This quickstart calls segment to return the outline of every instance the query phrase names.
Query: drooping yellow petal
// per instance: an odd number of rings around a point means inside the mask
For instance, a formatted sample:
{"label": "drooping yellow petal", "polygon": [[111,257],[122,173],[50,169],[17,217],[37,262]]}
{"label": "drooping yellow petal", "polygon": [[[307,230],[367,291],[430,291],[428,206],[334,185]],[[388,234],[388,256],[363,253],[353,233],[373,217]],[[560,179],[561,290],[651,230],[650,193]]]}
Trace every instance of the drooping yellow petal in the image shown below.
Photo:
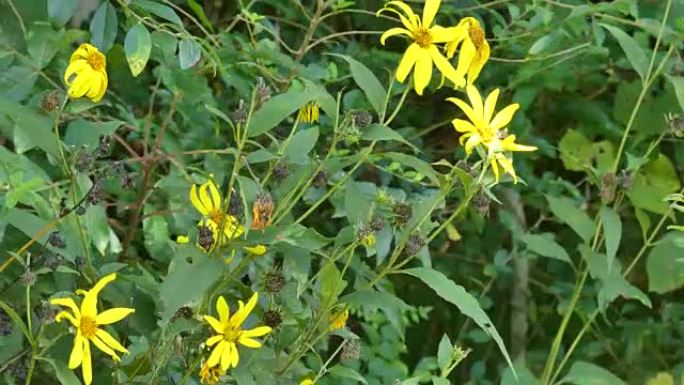
{"label": "drooping yellow petal", "polygon": [[516,135],[508,135],[505,139],[501,141],[501,146],[503,150],[508,151],[521,151],[525,152],[536,151],[538,148],[535,146],[523,145],[515,143]]}
{"label": "drooping yellow petal", "polygon": [[214,182],[213,180],[209,180],[206,184],[208,189],[214,210],[220,210],[221,206],[221,196],[217,186]]}
{"label": "drooping yellow petal", "polygon": [[101,76],[100,85],[100,89],[98,94],[93,97],[92,101],[96,103],[100,101],[103,97],[106,92],[106,90],[108,86],[108,78],[106,73],[105,71],[102,77]]}
{"label": "drooping yellow petal", "polygon": [[498,183],[500,179],[499,170],[496,159],[495,158],[491,158],[490,163],[493,172],[495,176],[495,182]]}
{"label": "drooping yellow petal", "polygon": [[75,74],[77,74],[85,70],[89,69],[89,65],[86,60],[75,60],[67,66],[64,75],[64,81],[69,87],[74,79],[71,77]]}
{"label": "drooping yellow petal", "polygon": [[404,35],[411,36],[411,32],[404,28],[395,27],[397,28],[392,28],[384,32],[381,36],[380,41],[382,45],[385,45],[386,39],[393,36],[400,35]]}
{"label": "drooping yellow petal", "polygon": [[257,302],[258,298],[258,293],[254,291],[254,293],[245,306],[243,306],[241,301],[239,301],[240,307],[239,309],[231,319],[230,324],[236,327],[241,325],[251,312],[254,308]]}
{"label": "drooping yellow petal", "polygon": [[92,362],[90,345],[87,339],[84,339],[83,348],[83,354],[81,368],[82,366],[82,373],[85,385],[90,385],[92,382]]}
{"label": "drooping yellow petal", "polygon": [[70,356],[68,364],[69,369],[74,369],[78,367],[81,363],[83,359],[83,349],[84,339],[80,332],[77,332],[73,342],[73,347]]}
{"label": "drooping yellow petal", "polygon": [[226,370],[230,367],[232,360],[232,355],[234,354],[231,343],[226,343],[222,353],[221,356],[221,366],[222,370]]}
{"label": "drooping yellow petal", "polygon": [[265,335],[271,332],[272,328],[268,326],[261,326],[248,330],[244,330],[242,334],[241,333],[241,337],[249,338],[258,337]]}
{"label": "drooping yellow petal", "polygon": [[89,339],[91,340],[96,347],[106,354],[110,356],[115,360],[113,361],[119,362],[120,360],[119,356],[116,353],[113,349],[112,349],[96,336],[93,337]]}
{"label": "drooping yellow petal", "polygon": [[114,323],[119,321],[136,311],[132,308],[113,308],[102,312],[98,314],[95,318],[96,324],[101,325],[105,325]]}
{"label": "drooping yellow petal", "polygon": [[77,319],[80,318],[80,312],[74,300],[70,298],[66,297],[67,298],[55,298],[51,300],[50,301],[51,304],[60,306],[64,306],[70,308]]}
{"label": "drooping yellow petal", "polygon": [[470,154],[475,146],[476,146],[482,142],[482,138],[479,133],[474,133],[473,135],[469,137],[465,144],[465,148],[466,154]]}
{"label": "drooping yellow petal", "polygon": [[517,184],[517,176],[516,174],[511,160],[506,157],[502,154],[496,154],[498,155],[496,159],[501,166],[504,170],[506,172],[512,176],[515,184]]}
{"label": "drooping yellow petal", "polygon": [[73,326],[78,327],[79,327],[79,323],[77,319],[73,317],[73,315],[67,311],[62,311],[56,315],[55,320],[57,322],[61,322],[62,319],[66,318]]}
{"label": "drooping yellow petal", "polygon": [[465,78],[460,77],[450,62],[446,59],[435,45],[433,45],[428,48],[431,58],[435,65],[442,75],[458,86],[462,86],[465,82]]}
{"label": "drooping yellow petal", "polygon": [[191,187],[190,192],[190,200],[191,202],[198,212],[204,216],[208,216],[209,212],[202,202],[199,197],[197,185],[193,184]]}
{"label": "drooping yellow petal", "polygon": [[465,77],[476,54],[476,49],[472,42],[467,37],[462,42],[457,64],[456,70],[460,77]]}
{"label": "drooping yellow petal", "polygon": [[100,279],[93,287],[93,288],[87,291],[81,304],[81,315],[87,317],[95,318],[97,314],[97,299],[100,291],[108,284],[116,279],[116,273],[112,273]]}
{"label": "drooping yellow petal", "polygon": [[216,335],[209,338],[205,341],[205,344],[210,347],[223,340],[224,336],[222,335]]}
{"label": "drooping yellow petal", "polygon": [[422,26],[425,28],[429,28],[432,23],[441,3],[441,0],[426,0],[423,10],[422,17]]}
{"label": "drooping yellow petal", "polygon": [[[385,6],[393,6],[400,9],[406,17],[410,22],[411,27],[416,28],[418,25],[419,18],[407,4],[402,1],[389,1]],[[412,28],[407,27],[408,29]]]}
{"label": "drooping yellow petal", "polygon": [[484,107],[484,122],[488,123],[491,122],[495,109],[499,94],[499,89],[497,88],[490,93],[485,100]]}
{"label": "drooping yellow petal", "polygon": [[468,69],[468,84],[473,84],[478,77],[482,69],[490,56],[490,47],[486,40],[484,40],[479,48],[476,53]]}
{"label": "drooping yellow petal", "polygon": [[216,303],[216,309],[219,316],[220,323],[225,325],[229,320],[230,316],[230,312],[229,307],[224,297],[220,295]]}
{"label": "drooping yellow petal", "polygon": [[492,120],[490,124],[490,128],[495,131],[499,130],[509,124],[513,117],[513,116],[520,106],[516,103],[515,103],[508,106],[503,109],[498,113],[496,115]]}
{"label": "drooping yellow petal", "polygon": [[462,133],[471,132],[477,132],[477,128],[470,122],[462,119],[452,119],[452,124],[456,130],[457,131]]}
{"label": "drooping yellow petal", "polygon": [[222,334],[224,330],[224,325],[220,321],[213,317],[208,315],[204,315],[204,318],[210,325],[218,334]]}
{"label": "drooping yellow petal", "polygon": [[227,342],[223,340],[221,340],[212,351],[207,361],[207,366],[212,367],[218,365],[222,355],[223,351],[226,346]]}
{"label": "drooping yellow petal", "polygon": [[233,368],[237,367],[239,360],[239,355],[237,347],[235,343],[234,342],[230,342],[230,344],[232,352],[232,360],[231,365]]}
{"label": "drooping yellow petal", "polygon": [[86,92],[88,88],[88,79],[83,72],[75,76],[73,81],[70,85],[67,92],[70,97],[75,98],[79,98],[83,96]]}
{"label": "drooping yellow petal", "polygon": [[122,353],[128,353],[128,350],[122,345],[112,336],[104,330],[98,328],[96,332],[96,336],[100,339],[106,344],[113,349]]}
{"label": "drooping yellow petal", "polygon": [[396,72],[396,79],[401,83],[403,83],[418,59],[419,54],[422,50],[418,44],[412,43],[407,49],[404,54],[400,62]]}
{"label": "drooping yellow petal", "polygon": [[432,75],[432,65],[433,63],[432,58],[428,49],[422,49],[422,47],[418,53],[418,55],[415,66],[414,73],[414,86],[415,90],[418,95],[422,95],[424,90],[430,82]]}
{"label": "drooping yellow petal", "polygon": [[251,338],[246,338],[248,337],[241,336],[238,341],[241,344],[247,347],[252,348],[259,348],[263,345],[260,342]]}

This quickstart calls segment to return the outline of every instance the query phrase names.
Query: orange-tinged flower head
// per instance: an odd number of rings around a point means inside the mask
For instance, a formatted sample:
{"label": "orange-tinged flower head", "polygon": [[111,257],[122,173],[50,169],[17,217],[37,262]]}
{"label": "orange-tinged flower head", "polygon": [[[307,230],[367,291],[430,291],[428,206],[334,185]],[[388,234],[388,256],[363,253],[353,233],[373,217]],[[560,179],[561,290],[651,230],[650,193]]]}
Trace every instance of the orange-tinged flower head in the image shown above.
{"label": "orange-tinged flower head", "polygon": [[271,224],[273,219],[272,216],[275,207],[275,203],[268,192],[262,192],[257,195],[252,207],[252,215],[253,215],[251,228],[255,230],[263,230]]}

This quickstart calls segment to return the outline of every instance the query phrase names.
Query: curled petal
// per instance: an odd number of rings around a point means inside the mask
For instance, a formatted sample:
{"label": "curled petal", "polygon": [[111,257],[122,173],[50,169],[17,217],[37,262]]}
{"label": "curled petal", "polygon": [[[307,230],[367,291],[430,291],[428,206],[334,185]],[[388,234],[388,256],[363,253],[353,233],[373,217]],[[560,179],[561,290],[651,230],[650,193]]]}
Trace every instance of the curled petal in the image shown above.
{"label": "curled petal", "polygon": [[411,36],[411,32],[404,28],[395,27],[397,28],[392,28],[386,31],[381,35],[380,40],[381,44],[385,46],[386,39],[390,37],[398,35],[402,35]]}
{"label": "curled petal", "polygon": [[115,351],[108,346],[101,340],[96,336],[95,336],[91,338],[90,339],[96,347],[113,358],[114,361],[119,362],[120,360],[119,356],[117,355]]}
{"label": "curled petal", "polygon": [[95,284],[91,290],[87,291],[81,304],[81,315],[91,317],[93,318],[97,316],[97,299],[100,291],[107,285],[111,282],[115,280],[117,276],[115,272],[102,278]]}
{"label": "curled petal", "polygon": [[209,214],[209,210],[205,207],[203,203],[200,199],[199,197],[197,185],[193,184],[191,187],[190,192],[190,200],[191,202],[198,212],[204,216],[208,216]]}
{"label": "curled petal", "polygon": [[96,336],[102,340],[106,344],[113,349],[122,353],[128,353],[128,350],[123,346],[113,337],[109,333],[102,329],[97,329]]}
{"label": "curled petal", "polygon": [[56,315],[55,320],[57,322],[61,322],[62,319],[65,318],[75,327],[79,327],[79,323],[77,319],[73,317],[73,315],[67,311],[62,311]]}
{"label": "curled petal", "polygon": [[71,309],[75,317],[78,318],[80,317],[80,312],[76,304],[73,299],[66,297],[64,298],[55,298],[51,300],[50,301],[51,304],[61,306],[67,307]]}
{"label": "curled petal", "polygon": [[478,133],[474,133],[473,135],[469,137],[465,144],[465,148],[466,154],[470,154],[475,146],[476,146],[481,143],[482,143],[482,139],[480,135]]}

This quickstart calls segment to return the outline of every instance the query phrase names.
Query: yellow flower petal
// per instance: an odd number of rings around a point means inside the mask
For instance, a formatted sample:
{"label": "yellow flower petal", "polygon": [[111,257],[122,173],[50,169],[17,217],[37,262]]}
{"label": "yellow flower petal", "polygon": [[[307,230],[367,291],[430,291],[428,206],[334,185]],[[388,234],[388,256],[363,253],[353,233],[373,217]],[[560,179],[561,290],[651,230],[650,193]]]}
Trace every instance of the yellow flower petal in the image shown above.
{"label": "yellow flower petal", "polygon": [[76,304],[73,299],[67,297],[65,298],[55,298],[51,300],[50,301],[51,304],[60,306],[64,306],[70,308],[76,318],[80,318],[80,312]]}
{"label": "yellow flower petal", "polygon": [[[216,185],[213,181],[214,180],[210,180],[203,185],[204,189],[204,193],[201,192],[200,198],[201,197],[207,200],[205,204],[206,207],[211,207],[211,211],[216,210],[220,210],[221,204],[221,196]],[[208,189],[209,194],[205,193]]]}
{"label": "yellow flower petal", "polygon": [[482,138],[479,133],[474,133],[473,135],[469,137],[465,144],[465,148],[466,154],[468,154],[472,153],[473,148],[479,144],[482,143]]}
{"label": "yellow flower petal", "polygon": [[393,6],[399,8],[404,14],[412,23],[412,26],[417,26],[414,21],[418,20],[418,17],[408,5],[402,1],[390,1],[386,4],[386,8],[388,6]]}
{"label": "yellow flower petal", "polygon": [[95,321],[97,325],[104,325],[111,324],[117,322],[121,320],[127,316],[135,312],[135,309],[131,308],[113,308],[107,310],[100,313],[95,317]]}
{"label": "yellow flower petal", "polygon": [[219,297],[216,304],[216,309],[219,316],[220,323],[225,325],[228,321],[230,317],[230,310],[228,305],[224,297],[223,296],[219,296]]}
{"label": "yellow flower petal", "polygon": [[90,345],[88,340],[84,339],[83,348],[82,369],[82,373],[85,385],[90,385],[92,382],[92,363]]}
{"label": "yellow flower petal", "polygon": [[87,291],[81,304],[81,315],[94,318],[97,314],[97,299],[100,291],[108,284],[116,279],[116,273],[112,273],[100,279],[93,287],[93,288]]}
{"label": "yellow flower petal", "polygon": [[397,28],[392,28],[384,32],[381,36],[380,41],[382,45],[385,45],[385,42],[387,38],[398,35],[404,35],[411,36],[411,32],[404,28],[395,27]]}
{"label": "yellow flower petal", "polygon": [[231,342],[230,344],[232,353],[232,360],[231,364],[233,368],[237,367],[239,360],[239,355],[238,350],[236,344]]}
{"label": "yellow flower petal", "polygon": [[461,85],[461,86],[465,83],[465,79],[463,77],[459,77],[459,75],[449,61],[446,59],[435,45],[433,45],[428,48],[431,58],[435,65],[442,75],[458,86]]}
{"label": "yellow flower petal", "polygon": [[88,88],[88,79],[83,72],[75,76],[73,81],[70,85],[67,92],[70,97],[75,98],[79,98],[83,96],[86,92]]}
{"label": "yellow flower petal", "polygon": [[516,183],[517,185],[517,176],[516,174],[511,160],[507,158],[502,154],[496,154],[498,155],[496,158],[498,162],[504,170],[506,172],[512,176],[515,184]]}
{"label": "yellow flower petal", "polygon": [[466,37],[463,41],[461,46],[457,65],[456,70],[459,76],[465,77],[476,54],[476,49],[474,45],[470,39]]}
{"label": "yellow flower petal", "polygon": [[190,192],[190,200],[191,202],[198,212],[204,216],[208,216],[209,212],[202,202],[199,197],[197,186],[197,185],[193,184],[191,187]]}
{"label": "yellow flower petal", "polygon": [[412,43],[407,49],[404,54],[400,62],[396,72],[396,79],[401,83],[403,83],[408,75],[411,71],[415,64],[422,49],[418,44]]}
{"label": "yellow flower petal", "polygon": [[249,300],[246,305],[243,306],[241,301],[239,301],[240,307],[239,309],[231,319],[230,321],[231,325],[236,326],[240,326],[248,316],[254,308],[257,302],[258,298],[258,294],[256,291]]}
{"label": "yellow flower petal", "polygon": [[[224,325],[220,321],[213,317],[205,314],[204,318],[210,325],[218,334],[222,334],[224,331]],[[212,366],[214,365],[209,365]]]}
{"label": "yellow flower petal", "polygon": [[96,336],[93,337],[89,339],[91,340],[96,347],[106,354],[110,356],[115,360],[113,361],[119,362],[120,360],[119,356],[117,355],[115,351],[108,346],[101,340]]}
{"label": "yellow flower petal", "polygon": [[467,73],[468,84],[473,84],[479,75],[482,69],[489,58],[490,54],[490,48],[488,42],[484,41],[482,46],[472,61]]}
{"label": "yellow flower petal", "polygon": [[484,110],[483,101],[479,92],[476,87],[472,86],[466,86],[466,92],[470,102],[472,108],[474,113],[479,119],[479,121],[473,121],[478,126],[485,126],[489,122],[483,120],[484,114]]}
{"label": "yellow flower petal", "polygon": [[415,90],[418,95],[422,95],[425,88],[429,83],[431,79],[432,75],[432,66],[433,62],[429,50],[420,48],[418,55],[415,66],[414,73],[414,84]]}
{"label": "yellow flower petal", "polygon": [[481,121],[481,117],[477,116],[471,106],[470,106],[462,100],[454,97],[451,97],[446,99],[446,100],[451,102],[461,109],[471,122],[476,125]]}
{"label": "yellow flower petal", "polygon": [[122,353],[128,353],[128,350],[123,346],[112,336],[104,330],[98,328],[96,332],[96,336],[100,339],[106,344],[113,349]]}
{"label": "yellow flower petal", "polygon": [[209,338],[205,341],[205,344],[210,347],[214,345],[224,339],[224,336],[222,335],[216,335]]}
{"label": "yellow flower petal", "polygon": [[493,172],[495,176],[495,182],[498,183],[500,179],[499,170],[496,159],[494,158],[493,157],[490,161],[490,162],[492,169]]}
{"label": "yellow flower petal", "polygon": [[491,122],[495,109],[499,94],[499,89],[497,88],[490,93],[487,97],[484,104],[484,122]]}
{"label": "yellow flower petal", "polygon": [[80,326],[78,321],[74,318],[72,314],[67,311],[62,311],[56,315],[55,320],[57,322],[61,322],[62,318],[66,318],[73,326],[78,327]]}
{"label": "yellow flower petal", "polygon": [[73,80],[72,76],[90,68],[86,60],[79,59],[72,62],[68,65],[66,69],[64,75],[64,81],[67,85],[71,85],[74,79]]}
{"label": "yellow flower petal", "polygon": [[506,107],[499,112],[492,120],[490,124],[490,128],[495,131],[499,130],[509,124],[513,117],[513,116],[518,109],[520,104],[515,103]]}
{"label": "yellow flower petal", "polygon": [[268,326],[261,326],[248,330],[244,330],[240,337],[243,337],[248,338],[264,336],[272,331],[272,328]]}
{"label": "yellow flower petal", "polygon": [[456,130],[457,131],[463,133],[469,132],[473,132],[473,133],[477,132],[477,128],[470,122],[465,120],[459,119],[452,119],[452,124]]}
{"label": "yellow flower petal", "polygon": [[221,367],[223,370],[227,370],[230,366],[232,361],[233,356],[232,358],[233,353],[232,344],[227,342],[225,347],[221,355]]}
{"label": "yellow flower petal", "polygon": [[245,250],[251,254],[258,256],[260,256],[266,253],[267,249],[264,245],[254,245],[256,246],[248,247],[244,247],[244,251]]}
{"label": "yellow flower petal", "polygon": [[190,241],[188,236],[186,235],[181,235],[176,238],[176,242],[179,244],[186,244]]}
{"label": "yellow flower petal", "polygon": [[207,361],[207,366],[212,367],[218,365],[221,358],[221,356],[225,347],[227,343],[226,341],[222,340],[223,341],[219,342],[213,350],[209,357]]}
{"label": "yellow flower petal", "polygon": [[85,341],[80,332],[77,333],[74,339],[73,346],[70,356],[68,364],[69,369],[74,369],[78,367],[81,363],[83,359],[83,345]]}
{"label": "yellow flower petal", "polygon": [[437,25],[430,27],[429,31],[432,38],[432,44],[441,43],[447,43],[456,42],[463,40],[467,34],[467,27],[463,26],[459,27],[444,27]]}
{"label": "yellow flower petal", "polygon": [[426,0],[423,10],[422,17],[422,26],[427,29],[432,23],[437,12],[439,8],[441,0]]}
{"label": "yellow flower petal", "polygon": [[247,347],[252,348],[259,348],[263,345],[258,341],[247,337],[241,336],[238,341],[241,344]]}

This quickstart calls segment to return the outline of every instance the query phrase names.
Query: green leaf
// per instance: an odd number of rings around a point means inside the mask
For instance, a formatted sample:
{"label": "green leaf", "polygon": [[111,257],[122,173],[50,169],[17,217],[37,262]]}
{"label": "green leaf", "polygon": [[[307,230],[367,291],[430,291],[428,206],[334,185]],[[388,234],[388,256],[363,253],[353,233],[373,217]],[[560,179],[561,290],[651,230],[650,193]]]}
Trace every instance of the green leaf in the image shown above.
{"label": "green leaf", "polygon": [[373,205],[373,203],[377,194],[377,187],[375,184],[367,182],[358,182],[352,181],[347,183],[345,190],[345,211],[351,225],[354,226],[363,225],[369,220],[368,215]]}
{"label": "green leaf", "polygon": [[60,26],[64,26],[71,18],[76,8],[78,0],[48,0],[47,3],[48,15],[51,21],[56,24]]}
{"label": "green leaf", "polygon": [[541,256],[559,260],[566,262],[572,265],[572,262],[568,254],[564,248],[554,241],[554,237],[552,233],[540,234],[535,234],[527,233],[522,240],[527,245],[527,249]]}
{"label": "green leaf", "polygon": [[294,134],[284,151],[284,156],[290,163],[297,164],[305,164],[309,163],[309,154],[313,148],[314,148],[319,136],[319,128],[315,126],[307,129],[301,130]]}
{"label": "green leaf", "polygon": [[184,38],[179,41],[178,47],[178,55],[181,69],[187,69],[195,65],[199,60],[201,56],[201,45],[193,39]]}
{"label": "green leaf", "polygon": [[142,23],[139,23],[130,28],[126,35],[124,43],[124,50],[129,67],[133,76],[136,77],[140,74],[145,67],[150,56],[152,45],[151,35]]}
{"label": "green leaf", "polygon": [[66,363],[59,360],[55,360],[39,357],[39,359],[47,362],[53,367],[56,376],[62,385],[81,385],[81,383],[73,370],[69,369]]}
{"label": "green leaf", "polygon": [[22,319],[14,309],[6,303],[0,300],[0,309],[4,310],[4,311],[14,322],[18,326],[25,337],[30,343],[33,339],[32,335],[27,326]]}
{"label": "green leaf", "polygon": [[27,49],[29,54],[33,60],[32,61],[41,69],[48,65],[59,49],[59,44],[64,35],[64,31],[55,31],[50,24],[42,22],[36,22],[31,27],[28,33],[27,42]]}
{"label": "green leaf", "polygon": [[156,60],[162,63],[169,64],[176,61],[175,60],[178,43],[178,41],[176,37],[168,33],[161,31],[153,31],[151,34],[152,47],[151,56]]}
{"label": "green leaf", "polygon": [[206,28],[210,31],[213,31],[213,26],[211,21],[207,17],[201,4],[198,3],[194,0],[186,0],[187,4],[191,8],[202,24]]}
{"label": "green leaf", "polygon": [[163,216],[155,215],[157,216],[149,216],[144,219],[142,224],[143,226],[144,244],[150,255],[150,256],[156,260],[166,260],[168,253],[168,241],[171,237],[168,224]]}
{"label": "green leaf", "polygon": [[444,333],[440,341],[438,346],[437,357],[438,366],[440,370],[445,370],[448,365],[451,364],[452,360],[453,347],[448,335]]}
{"label": "green leaf", "polygon": [[177,310],[184,306],[198,303],[206,292],[223,273],[224,265],[220,259],[210,257],[194,245],[175,245],[175,256],[169,266],[168,274],[160,285],[159,293],[163,308],[160,315],[163,323],[167,323]]}
{"label": "green leaf", "polygon": [[667,78],[673,86],[677,99],[681,109],[681,112],[684,113],[684,77],[680,77],[668,76]]}
{"label": "green leaf", "polygon": [[26,145],[15,151],[22,153],[34,147],[38,147],[49,154],[54,156],[58,156],[58,150],[57,143],[51,128],[53,123],[50,118],[40,113],[32,107],[25,106],[17,102],[5,99],[0,99],[0,114],[6,114],[15,124],[15,137],[20,134],[22,139],[26,141]]}
{"label": "green leaf", "polygon": [[517,380],[510,368],[506,368],[502,376],[500,385],[539,385],[539,381],[531,371],[523,364],[517,361],[514,366],[516,370],[518,375]]}
{"label": "green leaf", "polygon": [[327,306],[336,303],[339,295],[346,285],[346,281],[342,279],[341,272],[338,270],[333,261],[328,261],[320,270],[319,274],[320,296],[321,303]]}
{"label": "green leaf", "polygon": [[69,123],[64,138],[64,142],[69,145],[77,147],[85,146],[87,149],[92,150],[96,149],[99,144],[99,140],[100,136],[113,134],[124,122],[120,121],[93,122],[82,119],[77,119]]}
{"label": "green leaf", "polygon": [[432,384],[435,385],[451,385],[451,383],[448,379],[440,377],[434,376],[432,376]]}
{"label": "green leaf", "polygon": [[333,56],[340,57],[349,63],[352,76],[357,84],[363,91],[368,99],[368,100],[378,114],[378,116],[383,116],[385,111],[385,101],[387,97],[386,91],[377,78],[365,65],[348,56],[344,55],[333,54]]}
{"label": "green leaf", "polygon": [[610,372],[594,364],[582,361],[578,361],[573,364],[568,373],[558,384],[571,383],[577,385],[627,385],[622,380]]}
{"label": "green leaf", "polygon": [[161,18],[171,22],[179,26],[183,26],[183,22],[173,9],[168,6],[153,1],[145,0],[133,0],[130,5],[136,5],[149,12]]}
{"label": "green leaf", "polygon": [[462,313],[470,318],[487,334],[494,339],[505,359],[509,367],[514,371],[512,362],[501,337],[488,316],[482,309],[476,298],[467,292],[463,287],[456,284],[440,272],[429,268],[413,268],[402,271],[405,273],[411,275],[420,279],[445,300],[457,306]]}
{"label": "green leaf", "polygon": [[606,206],[603,206],[600,211],[600,216],[604,231],[606,252],[608,259],[608,267],[612,266],[613,261],[615,258],[621,240],[622,230],[622,223],[618,214],[612,209]]}
{"label": "green leaf", "polygon": [[531,55],[536,55],[544,51],[553,45],[557,39],[557,35],[552,33],[543,36],[536,40],[529,49],[528,52]]}
{"label": "green leaf", "polygon": [[669,194],[678,191],[681,185],[674,166],[668,157],[660,153],[656,158],[652,160],[640,169],[636,175],[632,187],[627,191],[627,195],[634,206],[646,210],[659,214],[663,214],[667,212],[668,204],[662,200]]}
{"label": "green leaf", "polygon": [[383,153],[383,156],[391,160],[396,161],[406,166],[410,167],[414,169],[421,174],[427,177],[431,182],[437,186],[441,185],[438,175],[430,165],[426,162],[414,156],[402,153],[391,152]]}
{"label": "green leaf", "polygon": [[648,69],[648,60],[646,52],[635,40],[621,29],[617,27],[601,23],[601,25],[605,28],[615,37],[626,56],[632,67],[639,75],[643,81],[645,81]]}
{"label": "green leaf", "polygon": [[388,141],[397,141],[405,144],[409,146],[414,150],[419,151],[419,149],[407,140],[400,134],[396,131],[389,127],[383,124],[375,123],[363,129],[362,134],[362,138],[367,140]]}
{"label": "green leaf", "polygon": [[0,98],[7,99],[18,102],[24,100],[31,92],[39,75],[37,72],[23,65],[16,65],[0,72]]}
{"label": "green leaf", "polygon": [[384,292],[369,289],[359,291],[343,296],[339,301],[350,305],[372,309],[382,309],[387,312],[396,311],[406,311],[412,309],[411,305],[406,304],[402,299],[391,294]]}
{"label": "green leaf", "polygon": [[300,90],[290,89],[285,93],[272,97],[257,111],[254,114],[247,129],[249,137],[257,136],[265,133],[269,131],[289,116],[307,103],[312,100],[312,96],[306,89]]}
{"label": "green leaf", "polygon": [[585,212],[579,209],[571,199],[564,197],[555,197],[550,195],[546,195],[549,206],[554,215],[569,226],[586,242],[590,241],[594,232],[594,226],[593,222]]}
{"label": "green leaf", "polygon": [[573,171],[584,171],[590,168],[593,155],[592,142],[581,133],[573,129],[570,129],[565,132],[558,145],[559,147],[560,157],[563,162],[565,169]]}
{"label": "green leaf", "polygon": [[96,11],[90,24],[91,40],[94,46],[104,53],[108,52],[115,40],[117,34],[118,18],[114,6],[108,1],[104,1]]}
{"label": "green leaf", "polygon": [[339,365],[336,365],[329,369],[329,371],[334,378],[335,376],[355,380],[362,383],[367,384],[367,382],[364,377],[359,374],[358,372],[351,368]]}
{"label": "green leaf", "polygon": [[684,254],[684,249],[680,246],[684,240],[684,233],[678,232],[671,232],[666,235],[652,248],[647,257],[646,264],[646,268],[649,284],[649,291],[662,294],[674,291],[684,286],[684,263],[681,259]]}

